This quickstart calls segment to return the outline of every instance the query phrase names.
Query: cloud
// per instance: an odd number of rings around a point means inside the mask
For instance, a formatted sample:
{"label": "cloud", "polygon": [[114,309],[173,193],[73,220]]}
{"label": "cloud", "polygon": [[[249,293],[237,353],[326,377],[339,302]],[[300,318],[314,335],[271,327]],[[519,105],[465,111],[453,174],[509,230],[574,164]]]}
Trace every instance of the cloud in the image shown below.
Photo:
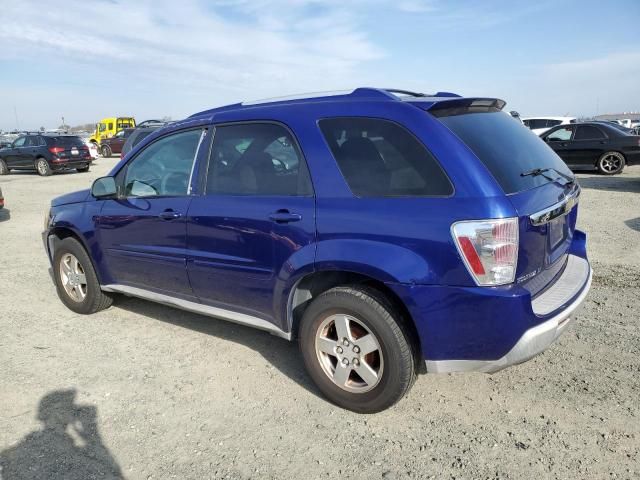
{"label": "cloud", "polygon": [[133,2],[90,2],[83,0],[67,0],[60,6],[43,8],[41,2],[27,0],[3,5],[0,24],[0,40],[14,58],[24,55],[46,59],[54,55],[57,60],[114,70],[126,71],[128,77],[200,88],[214,88],[238,92],[257,85],[266,93],[291,88],[298,90],[300,85],[326,84],[341,85],[364,63],[382,57],[385,53],[370,41],[347,9],[338,8],[339,3],[302,0],[264,2],[260,0],[235,2],[221,1],[210,3],[193,0],[172,1],[164,0]]}

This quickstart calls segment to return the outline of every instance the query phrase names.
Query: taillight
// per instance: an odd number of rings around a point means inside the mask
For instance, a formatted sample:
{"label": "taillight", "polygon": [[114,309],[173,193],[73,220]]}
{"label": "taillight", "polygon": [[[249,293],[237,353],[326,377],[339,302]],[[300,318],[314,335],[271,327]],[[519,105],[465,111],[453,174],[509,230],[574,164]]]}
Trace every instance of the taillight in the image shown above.
{"label": "taillight", "polygon": [[50,147],[49,150],[52,154],[57,155],[63,152],[64,152],[65,148],[63,147]]}
{"label": "taillight", "polygon": [[507,218],[507,219],[464,221],[453,224],[451,230],[457,248],[468,270],[478,285],[485,286],[502,285],[514,282],[517,263],[518,251],[518,218]]}

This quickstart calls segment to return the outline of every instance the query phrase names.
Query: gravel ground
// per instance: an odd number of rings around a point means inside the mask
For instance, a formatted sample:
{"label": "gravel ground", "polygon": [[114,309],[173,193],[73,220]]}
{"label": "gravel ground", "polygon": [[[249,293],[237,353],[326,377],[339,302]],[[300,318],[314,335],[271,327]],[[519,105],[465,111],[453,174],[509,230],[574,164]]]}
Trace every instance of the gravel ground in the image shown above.
{"label": "gravel ground", "polygon": [[84,187],[109,170],[117,159],[99,159],[91,172],[40,178],[33,174],[15,174],[0,178],[8,209],[0,215],[0,461],[4,468],[1,478],[127,478],[131,479],[190,478],[274,479],[291,478],[510,478],[640,478],[640,334],[638,312],[640,285],[640,165],[612,178],[591,174],[579,174],[583,189],[579,226],[589,234],[589,251],[595,272],[593,288],[571,329],[548,351],[528,363],[494,374],[421,375],[408,397],[387,412],[366,416],[338,409],[322,399],[306,375],[296,345],[258,331],[134,299],[122,299],[106,311],[87,317],[73,314],[57,299],[40,239],[44,212],[51,197]]}

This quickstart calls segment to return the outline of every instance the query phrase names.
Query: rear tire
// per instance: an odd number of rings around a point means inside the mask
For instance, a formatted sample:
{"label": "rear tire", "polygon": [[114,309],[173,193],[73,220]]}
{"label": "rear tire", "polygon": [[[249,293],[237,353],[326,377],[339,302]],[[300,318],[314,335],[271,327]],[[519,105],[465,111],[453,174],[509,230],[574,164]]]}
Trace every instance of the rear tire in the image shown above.
{"label": "rear tire", "polygon": [[388,300],[377,290],[358,285],[332,288],[318,296],[305,311],[300,326],[299,344],[306,367],[315,384],[330,401],[344,408],[360,413],[373,413],[381,411],[395,404],[409,391],[416,378],[415,356],[409,335],[402,327],[401,317]]}
{"label": "rear tire", "polygon": [[51,175],[52,171],[50,166],[46,159],[42,157],[36,159],[35,163],[35,167],[37,172],[40,176],[47,176]]}
{"label": "rear tire", "polygon": [[112,152],[110,147],[107,145],[103,145],[101,148],[101,153],[103,157],[107,158],[112,156]]}
{"label": "rear tire", "polygon": [[113,303],[113,298],[102,291],[90,258],[81,243],[74,238],[68,237],[59,242],[54,254],[53,265],[53,270],[57,292],[60,299],[70,310],[82,314],[91,314],[107,308]]}
{"label": "rear tire", "polygon": [[603,154],[598,160],[597,165],[598,170],[601,174],[608,175],[613,175],[621,173],[623,171],[625,164],[625,158],[620,152],[611,151]]}
{"label": "rear tire", "polygon": [[0,175],[7,175],[11,172],[10,171],[6,163],[3,159],[0,159]]}

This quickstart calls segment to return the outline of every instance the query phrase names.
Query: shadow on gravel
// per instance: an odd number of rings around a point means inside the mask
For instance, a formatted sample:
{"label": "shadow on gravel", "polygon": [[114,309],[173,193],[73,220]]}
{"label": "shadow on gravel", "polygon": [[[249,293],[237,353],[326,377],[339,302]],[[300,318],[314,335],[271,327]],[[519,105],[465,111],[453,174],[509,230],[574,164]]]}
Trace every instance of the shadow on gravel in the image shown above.
{"label": "shadow on gravel", "polygon": [[119,308],[194,331],[246,346],[258,352],[273,366],[311,393],[320,398],[324,398],[312,383],[305,370],[302,357],[299,351],[297,342],[290,342],[263,331],[237,324],[224,320],[188,312],[168,306],[135,298],[121,296],[114,305]]}
{"label": "shadow on gravel", "polygon": [[0,208],[0,223],[6,221],[7,221],[11,218],[10,211],[10,210],[6,208],[2,208],[1,210]]}
{"label": "shadow on gravel", "polygon": [[581,187],[588,189],[594,189],[608,191],[625,192],[640,193],[640,177],[604,176],[594,176],[592,177],[580,177],[578,181]]}
{"label": "shadow on gravel", "polygon": [[624,223],[630,228],[636,231],[640,232],[640,217],[637,217],[637,218],[626,220]]}
{"label": "shadow on gravel", "polygon": [[104,479],[123,479],[124,477],[118,464],[102,442],[97,426],[97,409],[90,405],[79,405],[75,403],[76,389],[51,391],[40,400],[37,417],[42,423],[42,428],[30,433],[18,444],[0,452],[0,479],[8,480],[36,479],[40,480],[85,479],[99,478]]}

